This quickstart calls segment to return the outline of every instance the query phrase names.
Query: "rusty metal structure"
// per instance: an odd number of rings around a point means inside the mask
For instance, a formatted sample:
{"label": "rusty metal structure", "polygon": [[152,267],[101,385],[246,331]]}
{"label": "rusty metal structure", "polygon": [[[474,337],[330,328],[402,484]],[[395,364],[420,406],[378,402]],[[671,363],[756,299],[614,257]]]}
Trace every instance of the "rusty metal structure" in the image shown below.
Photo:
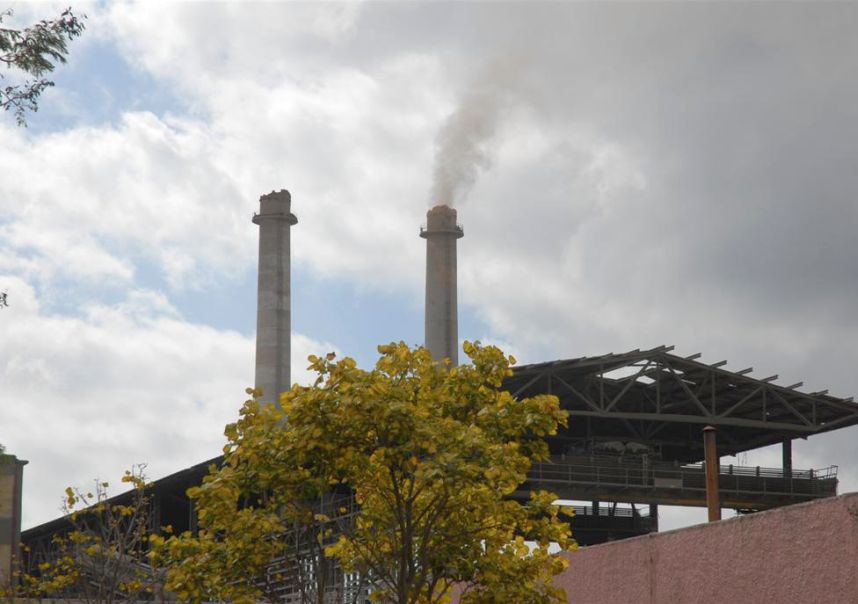
{"label": "rusty metal structure", "polygon": [[[551,461],[535,465],[520,495],[533,488],[548,488],[564,499],[591,501],[595,504],[573,520],[577,540],[585,545],[657,530],[658,504],[707,507],[704,464],[703,427],[717,427],[719,454],[734,455],[768,445],[783,446],[783,468],[766,468],[717,464],[721,507],[750,512],[836,495],[836,466],[813,470],[793,469],[791,441],[858,424],[858,405],[849,398],[837,398],[825,392],[801,392],[799,383],[786,386],[775,384],[776,375],[759,379],[751,376],[752,368],[736,371],[725,370],[726,361],[709,364],[701,362],[699,354],[684,357],[673,354],[673,347],[661,346],[651,349],[519,366],[504,385],[517,398],[546,393],[558,396],[562,407],[570,413],[569,427],[550,439]],[[618,519],[603,513],[605,506],[611,510],[616,502],[642,505],[650,514],[630,530]]]}

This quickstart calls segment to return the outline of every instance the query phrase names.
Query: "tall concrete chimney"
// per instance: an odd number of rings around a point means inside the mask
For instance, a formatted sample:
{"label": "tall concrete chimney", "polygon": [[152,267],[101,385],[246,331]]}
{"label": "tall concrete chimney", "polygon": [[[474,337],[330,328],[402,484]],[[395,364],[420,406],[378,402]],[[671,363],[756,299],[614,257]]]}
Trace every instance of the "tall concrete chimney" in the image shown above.
{"label": "tall concrete chimney", "polygon": [[286,189],[260,196],[260,212],[252,217],[253,223],[259,225],[259,253],[255,385],[263,391],[260,400],[269,403],[279,404],[279,394],[291,388],[291,307],[290,284],[290,227],[297,223],[297,218],[290,212],[291,196]]}
{"label": "tall concrete chimney", "polygon": [[445,205],[438,205],[427,212],[426,228],[420,230],[420,236],[427,240],[425,306],[425,346],[437,362],[449,357],[453,366],[457,365],[458,361],[457,286],[457,239],[463,237],[463,230],[456,222],[457,214],[456,210]]}

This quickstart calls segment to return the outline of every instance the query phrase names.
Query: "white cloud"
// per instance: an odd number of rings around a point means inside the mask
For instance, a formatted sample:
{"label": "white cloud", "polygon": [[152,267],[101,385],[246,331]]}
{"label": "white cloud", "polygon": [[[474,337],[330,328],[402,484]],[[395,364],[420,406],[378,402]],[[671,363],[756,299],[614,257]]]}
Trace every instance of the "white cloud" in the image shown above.
{"label": "white cloud", "polygon": [[[116,305],[91,305],[79,319],[41,313],[33,286],[15,277],[3,276],[0,281],[9,293],[9,305],[0,316],[0,379],[3,395],[0,411],[0,438],[9,451],[29,461],[25,484],[25,526],[54,518],[63,489],[70,485],[85,485],[95,477],[116,481],[132,463],[147,462],[153,479],[215,456],[221,451],[223,426],[235,419],[253,375],[254,339],[183,320],[161,292],[131,291],[125,301]],[[303,384],[311,381],[305,363],[306,356],[336,349],[296,333],[293,339],[293,379]]]}
{"label": "white cloud", "polygon": [[142,256],[159,265],[173,287],[180,288],[206,281],[213,274],[242,272],[253,257],[253,229],[236,227],[249,221],[249,205],[227,172],[222,171],[210,150],[214,145],[212,135],[204,124],[174,120],[166,121],[145,113],[126,113],[118,127],[79,128],[44,136],[26,136],[9,124],[0,126],[5,143],[0,149],[0,164],[5,168],[0,190],[0,211],[4,217],[2,245],[7,259],[14,255],[34,264],[20,268],[41,280],[49,281],[60,271],[65,278],[76,278],[131,281],[134,261]]}
{"label": "white cloud", "polygon": [[[193,3],[128,3],[112,3],[104,17],[101,26],[113,28],[117,42],[128,57],[141,67],[156,75],[172,80],[189,96],[205,95],[224,82],[256,82],[275,83],[287,81],[324,79],[326,75],[318,68],[329,64],[324,58],[325,51],[336,51],[348,37],[360,17],[361,4],[309,3],[260,3],[250,7],[235,3],[216,3],[202,7]],[[170,18],[165,20],[163,11],[169,12]],[[307,53],[307,48],[321,53]]]}

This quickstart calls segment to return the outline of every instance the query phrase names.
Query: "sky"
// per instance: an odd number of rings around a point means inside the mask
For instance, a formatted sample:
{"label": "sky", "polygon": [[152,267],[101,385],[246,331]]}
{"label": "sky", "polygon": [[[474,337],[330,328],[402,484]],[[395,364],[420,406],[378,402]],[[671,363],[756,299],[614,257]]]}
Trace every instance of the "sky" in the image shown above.
{"label": "sky", "polygon": [[[411,3],[147,2],[74,3],[88,25],[24,129],[9,112],[0,116],[0,286],[10,305],[0,311],[0,443],[25,460],[24,528],[58,517],[64,487],[118,479],[131,464],[144,463],[153,480],[220,454],[224,425],[235,419],[253,378],[257,228],[250,220],[262,193],[288,188],[299,223],[292,229],[293,380],[307,382],[306,355],[334,350],[371,366],[380,342],[422,343],[425,242],[417,236],[427,208],[443,200],[455,204],[466,236],[459,241],[459,337],[497,344],[525,363],[673,344],[678,355],[701,353],[704,363],[728,359],[727,369],[755,368],[754,375],[843,396],[858,395],[858,202],[858,38],[854,34],[858,3],[715,3]],[[858,429],[852,428],[794,443],[795,468],[840,466],[840,492],[858,490]],[[65,4],[12,2],[14,25],[57,16]],[[705,521],[705,509],[662,509],[661,529]],[[751,465],[779,465],[780,450],[764,448],[741,459]]]}

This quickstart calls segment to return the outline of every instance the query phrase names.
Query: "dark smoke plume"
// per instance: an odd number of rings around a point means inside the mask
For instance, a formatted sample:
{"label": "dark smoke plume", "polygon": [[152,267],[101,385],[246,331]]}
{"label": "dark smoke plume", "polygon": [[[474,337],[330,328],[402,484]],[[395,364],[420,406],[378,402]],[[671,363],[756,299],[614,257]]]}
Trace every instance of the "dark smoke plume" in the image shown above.
{"label": "dark smoke plume", "polygon": [[442,204],[452,206],[463,201],[476,183],[480,172],[491,168],[494,138],[504,109],[511,103],[511,85],[521,65],[519,61],[506,60],[493,62],[472,86],[464,92],[456,109],[445,121],[437,135],[432,187],[429,201],[430,205]]}

